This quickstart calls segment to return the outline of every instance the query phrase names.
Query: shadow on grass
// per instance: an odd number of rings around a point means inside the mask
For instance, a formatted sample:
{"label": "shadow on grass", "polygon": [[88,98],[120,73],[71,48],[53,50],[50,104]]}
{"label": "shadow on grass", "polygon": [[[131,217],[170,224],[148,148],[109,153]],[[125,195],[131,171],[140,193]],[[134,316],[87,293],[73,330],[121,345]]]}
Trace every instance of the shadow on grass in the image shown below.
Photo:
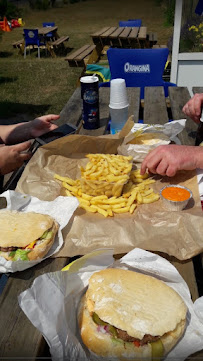
{"label": "shadow on grass", "polygon": [[4,52],[0,51],[0,58],[6,58],[11,56],[14,54],[11,52]]}
{"label": "shadow on grass", "polygon": [[18,78],[16,77],[11,77],[13,78],[9,77],[1,77],[0,75],[0,84],[7,83],[15,82]]}
{"label": "shadow on grass", "polygon": [[[18,114],[20,118],[22,114],[28,114],[33,117],[36,117],[41,115],[46,114],[51,105],[51,104],[40,105],[26,104],[17,103],[5,102],[0,102],[0,124],[3,124],[1,119],[7,119],[11,117],[16,117],[16,119],[18,118]],[[23,119],[19,119],[20,122]],[[17,120],[15,122],[16,123],[19,121]]]}

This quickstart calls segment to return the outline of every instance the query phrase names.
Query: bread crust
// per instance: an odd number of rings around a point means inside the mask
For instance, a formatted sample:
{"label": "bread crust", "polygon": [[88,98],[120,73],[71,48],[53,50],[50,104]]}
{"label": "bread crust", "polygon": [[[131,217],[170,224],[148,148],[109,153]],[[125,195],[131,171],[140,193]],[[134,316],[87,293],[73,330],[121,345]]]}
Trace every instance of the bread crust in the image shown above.
{"label": "bread crust", "polygon": [[138,272],[116,268],[108,268],[94,273],[89,280],[89,286],[86,294],[87,300],[87,306],[90,313],[94,312],[98,315],[100,319],[117,328],[126,331],[128,335],[141,340],[147,334],[154,336],[161,336],[170,331],[174,330],[179,323],[186,318],[187,308],[182,298],[170,287],[162,281],[154,277],[142,274]]}
{"label": "bread crust", "polygon": [[30,243],[41,237],[46,230],[52,228],[53,223],[54,219],[47,214],[43,214],[34,212],[22,212],[7,210],[0,210],[0,230],[1,228],[0,237],[0,247],[13,247],[24,248]]}
{"label": "bread crust", "polygon": [[[78,315],[79,326],[81,333],[81,335],[83,342],[89,350],[97,355],[104,357],[108,357],[108,359],[127,361],[135,361],[135,359],[146,360],[144,361],[151,360],[152,356],[152,348],[150,343],[143,346],[137,347],[131,342],[125,342],[113,339],[113,338],[110,334],[101,332],[101,327],[96,324],[93,320],[88,310],[86,296],[85,294],[81,300]],[[164,347],[164,356],[173,348],[183,334],[185,327],[186,320],[182,320],[177,326],[176,329],[162,336],[161,340]]]}
{"label": "bread crust", "polygon": [[[59,226],[57,222],[53,220],[53,224],[51,230],[53,232],[52,237],[48,239],[44,239],[43,242],[35,246],[34,248],[30,249],[30,251],[27,255],[28,259],[31,260],[35,260],[43,258],[48,252],[53,244],[55,239],[56,234],[59,228]],[[9,256],[9,252],[0,252],[0,256],[4,257],[7,260],[13,260],[13,258]]]}

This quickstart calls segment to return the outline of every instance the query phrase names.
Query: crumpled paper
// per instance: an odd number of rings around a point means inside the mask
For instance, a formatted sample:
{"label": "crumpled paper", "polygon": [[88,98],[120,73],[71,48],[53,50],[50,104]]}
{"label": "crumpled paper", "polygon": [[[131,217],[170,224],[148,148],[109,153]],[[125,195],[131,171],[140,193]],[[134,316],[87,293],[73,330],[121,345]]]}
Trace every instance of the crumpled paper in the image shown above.
{"label": "crumpled paper", "polygon": [[[35,265],[59,251],[63,244],[62,230],[68,223],[74,212],[79,204],[77,198],[73,197],[66,197],[58,196],[55,200],[51,201],[42,201],[35,197],[28,195],[24,195],[20,193],[14,191],[8,190],[0,195],[0,197],[5,197],[7,201],[7,210],[15,210],[23,212],[34,212],[39,213],[46,214],[53,217],[59,224],[59,228],[58,233],[53,244],[51,248],[47,254],[44,258],[33,261],[8,261],[3,257],[0,256],[0,272],[3,273],[11,272],[22,271]],[[23,236],[23,229],[22,234]]]}
{"label": "crumpled paper", "polygon": [[49,345],[53,361],[63,361],[67,360],[72,361],[93,361],[103,359],[97,357],[87,350],[81,341],[77,319],[77,312],[79,303],[82,295],[85,291],[90,277],[93,273],[109,266],[114,267],[129,269],[153,276],[161,280],[174,289],[182,297],[188,308],[186,329],[182,338],[164,360],[184,360],[190,355],[202,349],[203,347],[203,318],[201,317],[203,309],[203,297],[198,299],[193,305],[187,284],[172,264],[160,256],[147,251],[136,248],[120,259],[113,263],[113,250],[108,249],[104,250],[98,250],[76,260],[72,265],[68,266],[68,272],[57,272],[44,274],[36,279],[31,287],[20,294],[18,298],[19,304],[23,311],[36,328],[42,333]]}
{"label": "crumpled paper", "polygon": [[[159,124],[155,124],[151,125],[147,124],[135,123],[130,132],[126,136],[122,144],[118,148],[118,154],[128,156],[132,156],[134,161],[141,163],[144,159],[148,152],[159,146],[169,144],[171,140],[177,144],[181,144],[177,136],[185,127],[186,119],[181,119],[165,123],[164,125]],[[166,135],[169,139],[169,141],[160,138],[160,141],[154,144],[147,145],[145,144],[128,144],[133,138],[134,140],[135,132],[142,130],[142,134],[149,133],[158,133]]]}

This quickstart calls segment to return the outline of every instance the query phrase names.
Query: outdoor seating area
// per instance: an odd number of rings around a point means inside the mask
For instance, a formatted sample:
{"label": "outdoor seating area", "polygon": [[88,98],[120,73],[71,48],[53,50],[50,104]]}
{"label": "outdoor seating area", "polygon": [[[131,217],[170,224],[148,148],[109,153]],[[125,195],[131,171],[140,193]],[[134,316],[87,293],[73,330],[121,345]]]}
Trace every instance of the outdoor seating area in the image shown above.
{"label": "outdoor seating area", "polygon": [[[187,30],[193,39],[203,33],[203,17],[189,27],[187,22],[194,9],[203,16],[203,0],[144,0],[140,2],[129,0],[30,0],[23,5],[23,13],[17,9],[22,24],[12,31],[0,32],[0,41],[4,48],[0,52],[1,81],[0,108],[0,228],[0,361],[171,361],[203,361],[203,72],[197,70],[203,69],[203,38],[197,37],[200,51],[185,55],[181,50],[181,33]],[[198,60],[193,66],[194,72],[190,71],[192,55]],[[0,3],[0,19],[5,27],[1,11]],[[21,0],[10,0],[15,2],[21,6]]]}
{"label": "outdoor seating area", "polygon": [[55,23],[43,23],[43,27],[32,29],[28,29],[24,28],[23,31],[24,38],[13,43],[12,46],[15,48],[19,49],[19,54],[23,54],[26,59],[27,48],[31,50],[37,49],[38,53],[38,58],[40,58],[40,49],[45,49],[46,54],[49,53],[53,58],[57,56],[57,53],[60,49],[61,51],[65,49],[65,42],[69,41],[69,36],[59,36],[57,30],[58,32],[58,26],[55,25]]}

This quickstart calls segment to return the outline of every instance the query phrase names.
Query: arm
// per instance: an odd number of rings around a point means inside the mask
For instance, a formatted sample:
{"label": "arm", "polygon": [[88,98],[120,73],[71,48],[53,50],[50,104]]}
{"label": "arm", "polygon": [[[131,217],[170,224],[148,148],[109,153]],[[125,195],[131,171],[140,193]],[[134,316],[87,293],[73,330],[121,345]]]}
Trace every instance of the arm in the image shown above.
{"label": "arm", "polygon": [[203,93],[199,93],[201,94],[196,94],[187,102],[183,108],[183,112],[197,123],[199,123],[201,114],[201,109],[203,105]]}
{"label": "arm", "polygon": [[159,174],[165,176],[165,175],[171,177],[175,175],[178,170],[192,170],[198,168],[203,168],[203,147],[190,146],[178,145],[163,145],[158,147],[153,150],[147,155],[142,163],[141,168],[141,174],[144,174],[148,168],[148,171],[154,174]]}
{"label": "arm", "polygon": [[37,118],[32,121],[21,123],[16,124],[12,125],[0,126],[0,135],[1,143],[10,144],[14,144],[22,142],[39,136],[57,128],[57,125],[53,124],[52,121],[59,119],[59,115],[49,114],[50,115],[45,115],[41,117]]}

